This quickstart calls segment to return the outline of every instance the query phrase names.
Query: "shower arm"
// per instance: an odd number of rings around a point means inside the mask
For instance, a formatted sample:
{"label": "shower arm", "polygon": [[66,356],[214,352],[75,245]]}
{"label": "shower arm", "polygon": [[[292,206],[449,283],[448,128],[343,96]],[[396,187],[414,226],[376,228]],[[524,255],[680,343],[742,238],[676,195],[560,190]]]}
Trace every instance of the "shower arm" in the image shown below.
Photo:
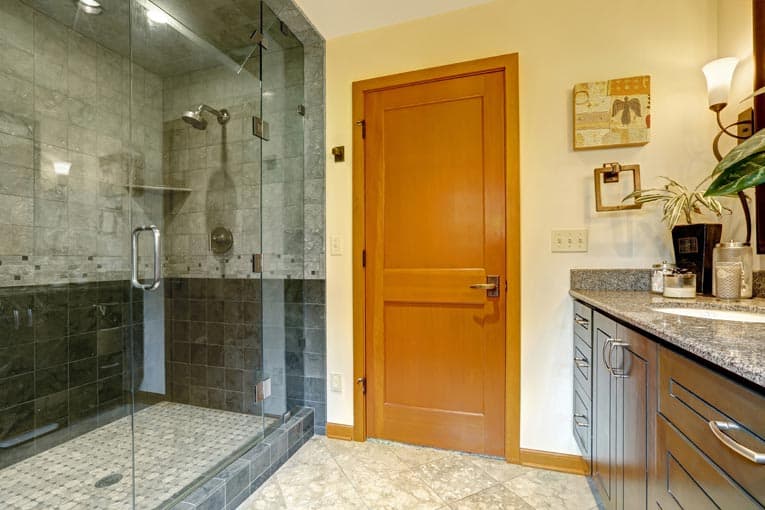
{"label": "shower arm", "polygon": [[197,111],[201,113],[202,111],[206,111],[210,113],[215,116],[220,124],[224,124],[228,121],[230,116],[227,110],[224,109],[219,111],[205,104],[200,104]]}

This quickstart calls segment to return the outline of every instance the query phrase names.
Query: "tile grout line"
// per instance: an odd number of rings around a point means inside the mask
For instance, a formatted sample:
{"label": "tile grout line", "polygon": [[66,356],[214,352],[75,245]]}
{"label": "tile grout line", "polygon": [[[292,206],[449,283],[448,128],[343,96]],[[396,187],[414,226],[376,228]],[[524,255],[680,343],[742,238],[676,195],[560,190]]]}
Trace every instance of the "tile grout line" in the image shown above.
{"label": "tile grout line", "polygon": [[369,505],[366,500],[361,494],[357,486],[353,482],[344,470],[340,465],[330,449],[327,446],[325,442],[321,445],[327,450],[332,461],[342,475],[348,482],[352,488],[355,494],[363,504],[365,508],[370,509]]}

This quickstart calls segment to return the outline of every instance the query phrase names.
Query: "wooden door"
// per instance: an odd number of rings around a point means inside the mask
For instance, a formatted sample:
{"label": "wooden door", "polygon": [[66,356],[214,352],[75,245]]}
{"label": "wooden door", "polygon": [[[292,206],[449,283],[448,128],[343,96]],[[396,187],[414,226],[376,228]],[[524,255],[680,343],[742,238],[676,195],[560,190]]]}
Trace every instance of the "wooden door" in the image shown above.
{"label": "wooden door", "polygon": [[655,343],[636,332],[622,325],[618,325],[618,343],[611,351],[610,362],[613,376],[617,384],[617,458],[616,463],[618,467],[617,506],[618,510],[645,510],[652,499],[651,477],[653,473],[655,440],[657,347]]}
{"label": "wooden door", "polygon": [[592,475],[601,496],[604,507],[608,510],[615,510],[617,498],[616,435],[616,399],[617,395],[615,381],[606,363],[605,356],[609,347],[608,343],[616,340],[617,330],[616,322],[596,312],[594,313],[593,378],[593,436]]}
{"label": "wooden door", "polygon": [[[443,448],[496,455],[504,455],[506,242],[505,235],[505,97],[503,72],[489,72],[384,89],[367,93],[364,100],[366,127],[365,149],[366,313],[365,322],[367,393],[367,430],[369,436]],[[485,284],[489,275],[497,275],[499,296],[489,297],[485,289],[470,288],[475,284]]]}

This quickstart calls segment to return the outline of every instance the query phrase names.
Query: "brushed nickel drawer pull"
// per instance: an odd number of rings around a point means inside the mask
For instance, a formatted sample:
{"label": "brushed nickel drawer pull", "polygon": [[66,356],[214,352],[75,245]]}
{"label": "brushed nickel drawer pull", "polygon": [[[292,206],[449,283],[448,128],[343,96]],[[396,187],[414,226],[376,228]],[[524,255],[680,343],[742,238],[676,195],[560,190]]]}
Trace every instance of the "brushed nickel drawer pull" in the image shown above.
{"label": "brushed nickel drawer pull", "polygon": [[586,329],[588,329],[589,324],[589,320],[588,320],[577,315],[576,315],[574,319],[575,323],[585,328]]}
{"label": "brushed nickel drawer pull", "polygon": [[577,367],[582,368],[587,368],[589,367],[589,363],[587,359],[585,358],[576,357],[575,356],[574,361]]}
{"label": "brushed nickel drawer pull", "polygon": [[724,445],[749,461],[756,464],[765,464],[765,453],[758,453],[737,442],[727,435],[721,432],[725,430],[740,430],[743,428],[735,423],[713,420],[708,422],[709,426],[713,433]]}
{"label": "brushed nickel drawer pull", "polygon": [[[582,414],[574,414],[574,421],[576,426],[585,428],[589,427],[589,423],[587,419],[587,416]],[[578,419],[580,419],[585,420],[580,422]]]}

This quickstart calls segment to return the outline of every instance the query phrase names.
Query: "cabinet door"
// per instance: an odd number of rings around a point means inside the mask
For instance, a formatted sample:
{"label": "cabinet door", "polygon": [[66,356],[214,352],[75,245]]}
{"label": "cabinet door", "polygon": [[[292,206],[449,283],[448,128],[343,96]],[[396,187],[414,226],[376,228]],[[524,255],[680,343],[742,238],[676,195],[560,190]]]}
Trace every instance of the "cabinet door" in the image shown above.
{"label": "cabinet door", "polygon": [[606,510],[616,510],[617,493],[616,450],[616,395],[616,380],[609,371],[605,358],[611,343],[615,340],[617,332],[617,326],[615,322],[595,311],[594,316],[593,345],[593,450],[592,475]]}
{"label": "cabinet door", "polygon": [[646,510],[652,489],[650,479],[654,472],[654,459],[656,403],[656,385],[657,347],[655,343],[626,327],[618,325],[617,338],[606,352],[610,359],[611,373],[616,383],[617,397],[616,451],[617,479],[617,500],[616,509],[621,510]]}

